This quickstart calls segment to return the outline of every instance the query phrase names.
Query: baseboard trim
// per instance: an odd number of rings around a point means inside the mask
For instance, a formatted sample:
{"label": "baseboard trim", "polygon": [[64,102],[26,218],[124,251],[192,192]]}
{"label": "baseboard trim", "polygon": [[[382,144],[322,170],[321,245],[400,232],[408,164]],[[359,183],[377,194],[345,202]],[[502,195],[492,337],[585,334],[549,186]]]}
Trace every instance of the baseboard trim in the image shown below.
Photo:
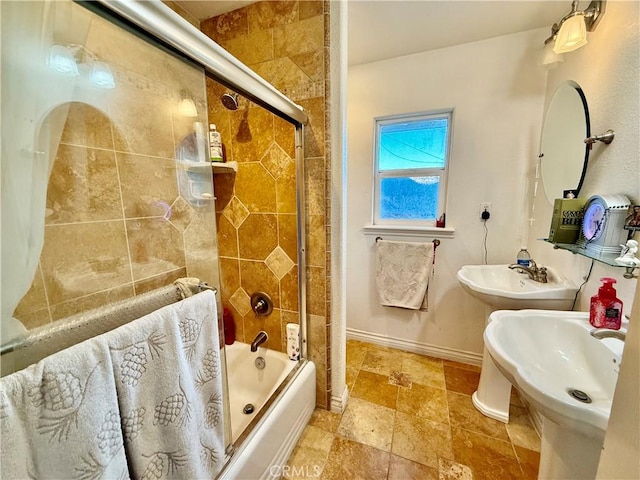
{"label": "baseboard trim", "polygon": [[357,340],[387,347],[395,348],[411,352],[448,360],[456,361],[462,363],[480,366],[482,363],[482,354],[465,351],[407,340],[355,329],[346,328],[346,339]]}
{"label": "baseboard trim", "polygon": [[342,395],[338,396],[336,395],[332,395],[331,400],[330,411],[342,414],[344,411],[347,405],[349,394],[348,388],[345,385]]}

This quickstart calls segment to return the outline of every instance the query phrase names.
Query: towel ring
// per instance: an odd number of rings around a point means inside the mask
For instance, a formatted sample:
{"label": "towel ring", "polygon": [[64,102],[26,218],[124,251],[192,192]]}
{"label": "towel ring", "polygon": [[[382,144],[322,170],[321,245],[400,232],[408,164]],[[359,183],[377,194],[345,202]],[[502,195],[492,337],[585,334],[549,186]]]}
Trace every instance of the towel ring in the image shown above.
{"label": "towel ring", "polygon": [[[438,239],[434,239],[432,242],[434,246],[434,250],[440,245],[441,241]],[[377,243],[381,240],[383,240],[384,239],[380,236],[378,236],[375,238],[375,242]]]}

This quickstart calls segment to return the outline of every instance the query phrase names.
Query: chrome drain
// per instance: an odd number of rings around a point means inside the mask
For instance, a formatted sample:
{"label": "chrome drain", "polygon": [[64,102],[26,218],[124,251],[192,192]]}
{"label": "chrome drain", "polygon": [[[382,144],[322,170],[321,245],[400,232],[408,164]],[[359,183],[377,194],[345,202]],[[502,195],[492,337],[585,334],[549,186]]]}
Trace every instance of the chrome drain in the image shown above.
{"label": "chrome drain", "polygon": [[588,394],[580,390],[576,389],[568,389],[567,391],[569,395],[576,399],[577,400],[584,403],[591,403],[592,401]]}

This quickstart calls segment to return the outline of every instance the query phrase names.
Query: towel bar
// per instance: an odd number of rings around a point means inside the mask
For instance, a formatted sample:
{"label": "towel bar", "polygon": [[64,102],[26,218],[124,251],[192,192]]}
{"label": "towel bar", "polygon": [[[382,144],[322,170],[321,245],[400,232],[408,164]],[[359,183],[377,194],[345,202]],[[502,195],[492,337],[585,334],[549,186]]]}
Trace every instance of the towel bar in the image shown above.
{"label": "towel bar", "polygon": [[[174,284],[163,287],[131,298],[103,306],[58,320],[53,324],[30,331],[26,337],[16,339],[0,346],[0,355],[29,347],[33,348],[37,345],[38,352],[33,354],[41,358],[62,349],[130,322],[164,306],[180,301],[185,297]],[[195,294],[207,290],[217,293],[217,289],[204,282],[184,284]]]}
{"label": "towel bar", "polygon": [[[434,245],[434,250],[440,245],[441,241],[439,239],[435,239],[432,241]],[[378,241],[382,240],[384,239],[380,236],[378,236],[375,238],[375,242],[378,243]]]}

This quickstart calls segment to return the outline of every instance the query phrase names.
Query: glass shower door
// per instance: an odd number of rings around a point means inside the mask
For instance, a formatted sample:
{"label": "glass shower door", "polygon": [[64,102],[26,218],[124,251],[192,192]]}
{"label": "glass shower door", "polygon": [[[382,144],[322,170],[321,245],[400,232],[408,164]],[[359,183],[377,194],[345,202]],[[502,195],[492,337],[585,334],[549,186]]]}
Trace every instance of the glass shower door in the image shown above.
{"label": "glass shower door", "polygon": [[[2,27],[2,339],[3,345],[30,330],[48,325],[74,314],[122,300],[171,284],[177,277],[195,277],[219,289],[219,281],[213,185],[206,152],[207,109],[204,70],[70,1],[30,2],[0,2]],[[228,412],[225,408],[226,446],[229,442]]]}

